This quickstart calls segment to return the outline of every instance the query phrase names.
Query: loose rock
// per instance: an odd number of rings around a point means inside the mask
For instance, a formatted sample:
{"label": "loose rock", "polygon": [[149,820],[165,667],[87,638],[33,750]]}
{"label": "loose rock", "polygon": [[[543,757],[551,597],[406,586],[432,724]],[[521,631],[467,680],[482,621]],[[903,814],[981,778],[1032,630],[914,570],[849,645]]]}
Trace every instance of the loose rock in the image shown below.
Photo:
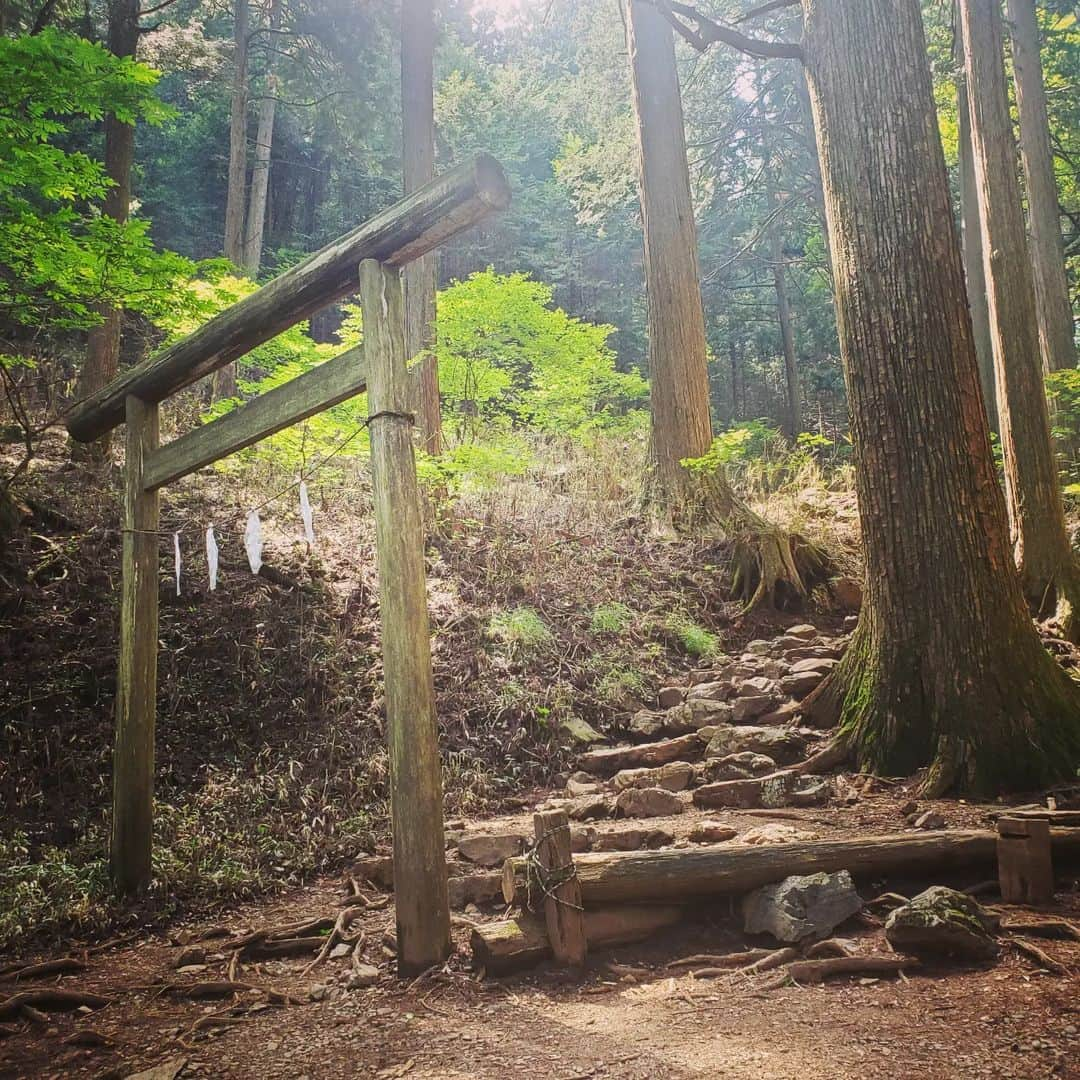
{"label": "loose rock", "polygon": [[614,811],[614,802],[609,798],[602,795],[587,795],[567,802],[564,807],[569,817],[574,820],[583,821],[611,817]]}
{"label": "loose rock", "polygon": [[775,760],[765,755],[751,752],[742,752],[706,761],[699,767],[702,780],[709,782],[717,782],[731,780],[749,779],[766,775],[778,771]]}
{"label": "loose rock", "polygon": [[656,768],[645,768],[621,771],[613,778],[616,790],[621,791],[631,788],[662,788],[668,791],[677,792],[686,789],[694,778],[694,766],[685,762],[675,762]]}
{"label": "loose rock", "polygon": [[668,830],[656,828],[632,827],[607,830],[598,833],[595,842],[595,851],[617,851],[652,850],[672,844],[675,836]]}
{"label": "loose rock", "polygon": [[731,826],[720,822],[705,820],[695,825],[689,834],[689,840],[698,843],[721,843],[734,839],[738,834],[737,830]]}
{"label": "loose rock", "polygon": [[500,866],[509,858],[521,853],[525,845],[525,837],[520,834],[476,834],[461,837],[458,843],[458,852],[465,859],[477,865],[488,867]]}
{"label": "loose rock", "polygon": [[743,726],[720,726],[710,740],[706,750],[706,758],[726,757],[732,754],[747,752],[762,754],[770,757],[780,765],[790,765],[802,760],[806,752],[807,742],[803,736],[788,728]]}
{"label": "loose rock", "polygon": [[779,702],[778,696],[770,694],[754,694],[738,697],[732,706],[732,722],[736,724],[743,724],[753,720],[775,709]]}
{"label": "loose rock", "polygon": [[955,956],[979,960],[996,958],[1000,949],[991,932],[996,928],[996,920],[972,897],[943,886],[933,886],[890,913],[885,926],[886,938],[895,950],[919,956]]}
{"label": "loose rock", "polygon": [[672,816],[683,813],[685,807],[675,794],[661,788],[631,788],[621,792],[616,801],[616,808],[623,816],[640,818]]}
{"label": "loose rock", "polygon": [[828,937],[835,928],[862,909],[862,902],[847,870],[832,874],[821,873],[804,876],[792,876],[779,883],[762,887],[749,894],[743,901],[744,931],[749,934],[768,933],[781,942],[791,944]]}

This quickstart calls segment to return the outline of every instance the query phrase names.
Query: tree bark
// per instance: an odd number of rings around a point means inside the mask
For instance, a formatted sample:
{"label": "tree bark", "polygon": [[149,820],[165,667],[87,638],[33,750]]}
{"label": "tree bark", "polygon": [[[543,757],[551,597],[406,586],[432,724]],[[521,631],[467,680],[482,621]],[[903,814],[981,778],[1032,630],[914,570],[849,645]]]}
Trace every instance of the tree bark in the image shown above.
{"label": "tree bark", "polygon": [[[265,95],[259,103],[257,132],[246,222],[242,264],[245,271],[252,277],[257,276],[261,264],[269,185],[278,82],[276,74],[276,35],[271,34],[271,46],[267,54]],[[271,31],[277,30],[281,23],[281,0],[273,0],[269,17],[269,27]]]}
{"label": "tree bark", "polygon": [[[244,224],[247,182],[247,134],[249,19],[249,0],[234,0],[234,54],[233,87],[230,120],[230,146],[224,234],[224,255],[238,268],[242,268],[244,261]],[[237,375],[235,363],[230,363],[217,371],[213,378],[212,395],[215,400],[235,397],[237,393]]]}
{"label": "tree bark", "polygon": [[848,392],[867,585],[860,621],[844,660],[803,706],[819,720],[840,719],[839,739],[863,767],[889,775],[910,775],[928,766],[923,789],[994,793],[1007,788],[1036,789],[1070,774],[1080,751],[1080,692],[1044,649],[1029,616],[1009,549],[1004,507],[993,466],[944,158],[939,138],[919,0],[803,0],[805,58],[822,160],[837,299],[838,325]]}
{"label": "tree bark", "polygon": [[[790,443],[794,443],[802,429],[801,412],[801,400],[792,316],[787,289],[782,230],[778,219],[771,229],[771,253],[772,271],[777,308],[777,316],[781,334],[784,361],[785,387],[785,435]],[[774,181],[770,177],[768,194],[770,210],[774,211],[779,208],[779,198],[775,189]]]}
{"label": "tree bark", "polygon": [[[135,149],[135,127],[109,113],[105,119],[105,171],[111,183],[104,200],[102,214],[122,225],[128,221],[132,190],[131,178]],[[77,391],[80,399],[87,397],[107,385],[117,373],[119,364],[122,312],[110,305],[97,309],[103,321],[89,330],[86,356],[81,372]],[[139,0],[112,0],[109,7],[107,40],[108,50],[119,57],[132,57],[136,55],[139,36]],[[108,455],[111,440],[106,434],[91,449],[88,456],[103,459]]]}
{"label": "tree bark", "polygon": [[[432,0],[403,0],[401,20],[402,147],[404,190],[407,195],[434,177],[435,154],[433,86],[435,30]],[[417,425],[421,448],[431,454],[441,453],[441,409],[437,358],[434,351],[436,307],[437,257],[432,254],[409,265],[405,270],[406,348],[411,361],[421,356],[417,373],[418,398]]]}
{"label": "tree bark", "polygon": [[1080,579],[1066,530],[1044,387],[1033,276],[1025,231],[1004,62],[1002,20],[997,0],[960,0],[973,145],[994,348],[998,409],[1005,463],[1005,488],[1015,554],[1025,595],[1036,614],[1056,612],[1065,637],[1080,638],[1080,618],[1075,610],[1080,598]]}
{"label": "tree bark", "polygon": [[691,195],[680,90],[672,31],[656,7],[641,0],[631,0],[627,9],[627,42],[630,59],[639,149],[639,193],[644,232],[644,250],[648,303],[649,370],[651,390],[651,431],[648,488],[649,500],[677,516],[688,496],[688,474],[681,461],[704,456],[712,442],[705,326],[699,283],[698,250]]}
{"label": "tree bark", "polygon": [[1041,352],[1045,372],[1075,368],[1078,362],[1073,315],[1066,273],[1059,198],[1055,175],[1046,97],[1040,54],[1040,41],[1034,0],[1008,0],[1007,8],[1012,44],[1014,80],[1020,121],[1020,146],[1027,191],[1031,257],[1034,274]]}
{"label": "tree bark", "polygon": [[[973,326],[974,341],[981,384],[988,420],[992,431],[999,432],[992,337],[987,292],[976,176],[974,166],[966,76],[961,72],[958,82],[958,107],[959,133],[958,144],[962,251],[967,293]],[[962,42],[960,48],[962,64]]]}

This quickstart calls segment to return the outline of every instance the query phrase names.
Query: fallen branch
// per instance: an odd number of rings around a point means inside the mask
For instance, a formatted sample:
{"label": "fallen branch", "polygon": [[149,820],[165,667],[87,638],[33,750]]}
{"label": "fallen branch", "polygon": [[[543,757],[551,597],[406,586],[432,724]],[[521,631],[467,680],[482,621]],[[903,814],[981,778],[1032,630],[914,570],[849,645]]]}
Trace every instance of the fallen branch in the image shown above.
{"label": "fallen branch", "polygon": [[66,1011],[86,1007],[92,1009],[102,1008],[111,1003],[112,999],[88,992],[52,988],[54,989],[25,991],[17,993],[0,1002],[0,1020],[15,1018],[21,1015],[24,1007],[49,1011]]}

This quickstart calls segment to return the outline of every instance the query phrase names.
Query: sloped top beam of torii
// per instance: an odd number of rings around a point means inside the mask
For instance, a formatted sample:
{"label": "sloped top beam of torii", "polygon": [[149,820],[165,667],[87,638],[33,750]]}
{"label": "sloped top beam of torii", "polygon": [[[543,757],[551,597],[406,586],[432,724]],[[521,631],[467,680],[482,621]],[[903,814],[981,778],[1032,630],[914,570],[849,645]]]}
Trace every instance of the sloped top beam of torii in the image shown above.
{"label": "sloped top beam of torii", "polygon": [[357,291],[357,266],[367,258],[401,268],[509,203],[511,193],[502,169],[494,159],[484,154],[473,161],[443,174],[392,207],[311,256],[212,319],[191,334],[125,372],[100,391],[79,403],[68,416],[67,429],[75,440],[89,443],[123,422],[127,395],[155,404],[279,334],[321,308]]}

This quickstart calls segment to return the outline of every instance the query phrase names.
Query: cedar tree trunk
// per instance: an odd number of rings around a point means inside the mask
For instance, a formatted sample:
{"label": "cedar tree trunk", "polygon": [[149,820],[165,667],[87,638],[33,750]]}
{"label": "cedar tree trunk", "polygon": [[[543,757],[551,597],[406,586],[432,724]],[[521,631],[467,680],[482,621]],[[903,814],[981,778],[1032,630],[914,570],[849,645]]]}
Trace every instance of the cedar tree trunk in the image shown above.
{"label": "cedar tree trunk", "polygon": [[1075,612],[1080,595],[1080,581],[1066,530],[1043,378],[1033,277],[1025,230],[1003,54],[1002,21],[997,0],[960,0],[974,156],[994,346],[998,410],[1005,464],[1005,486],[1015,555],[1025,595],[1036,614],[1056,611],[1063,633],[1074,639],[1080,636],[1080,620]]}
{"label": "cedar tree trunk", "polygon": [[993,793],[1006,788],[1035,788],[1071,774],[1080,751],[1080,691],[1046,652],[1031,622],[1009,550],[1005,513],[991,455],[956,232],[934,106],[919,0],[803,0],[805,60],[819,138],[834,264],[839,329],[849,400],[866,571],[866,594],[859,624],[841,665],[806,705],[813,716],[841,721],[840,737],[863,767],[896,776],[929,767],[923,789]]}

